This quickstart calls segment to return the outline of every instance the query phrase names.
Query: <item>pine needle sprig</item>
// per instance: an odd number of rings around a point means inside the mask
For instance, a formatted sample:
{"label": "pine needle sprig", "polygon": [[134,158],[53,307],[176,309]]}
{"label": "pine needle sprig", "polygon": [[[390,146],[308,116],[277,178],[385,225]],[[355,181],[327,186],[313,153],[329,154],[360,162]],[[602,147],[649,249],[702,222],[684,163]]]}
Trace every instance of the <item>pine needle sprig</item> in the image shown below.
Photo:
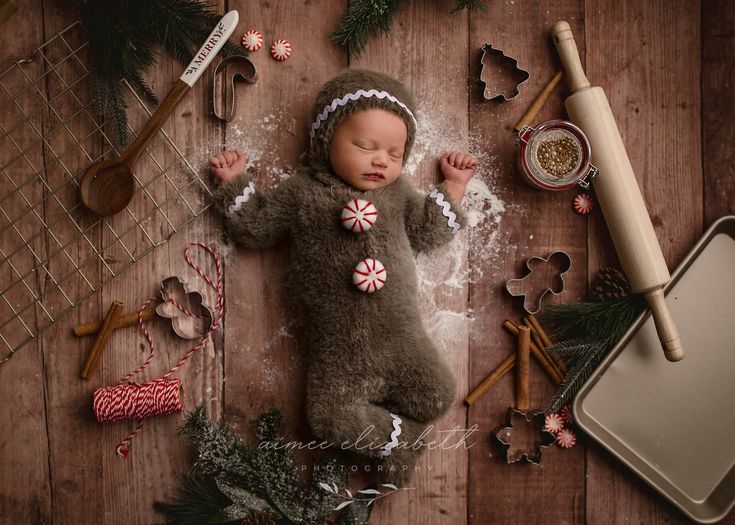
{"label": "pine needle sprig", "polygon": [[[570,404],[574,395],[578,392],[582,385],[591,375],[594,370],[606,354],[609,349],[604,343],[598,342],[592,342],[582,345],[577,345],[575,352],[575,357],[573,361],[567,361],[569,368],[562,381],[558,387],[546,410],[548,412],[557,412],[564,406]],[[555,347],[549,347],[547,350],[551,352],[556,352]]]}
{"label": "pine needle sprig", "polygon": [[331,40],[347,48],[348,52],[356,58],[363,54],[369,36],[380,30],[385,34],[389,34],[393,22],[404,0],[356,0],[351,2],[344,14],[338,27],[330,36]]}
{"label": "pine needle sprig", "polygon": [[550,304],[546,305],[540,317],[545,322],[549,322],[557,327],[555,331],[558,340],[583,338],[604,340],[610,338],[619,339],[642,310],[645,304],[641,296],[633,295],[621,300],[602,303]]}
{"label": "pine needle sprig", "polygon": [[[80,18],[88,37],[92,56],[91,81],[93,106],[98,114],[110,123],[118,146],[127,143],[127,107],[123,100],[123,80],[127,82],[147,100],[158,105],[158,98],[144,78],[152,65],[157,61],[160,49],[169,53],[184,65],[188,63],[221,17],[205,4],[197,0],[113,0],[102,2],[91,0],[68,0],[79,9]],[[247,51],[231,42],[226,42],[222,50],[223,56],[238,55],[247,55]]]}
{"label": "pine needle sprig", "polygon": [[482,0],[454,0],[454,4],[451,12],[454,13],[461,10],[466,9],[474,9],[482,11],[487,11],[487,4]]}
{"label": "pine needle sprig", "polygon": [[214,481],[190,473],[178,477],[178,486],[173,501],[169,502],[154,501],[154,508],[166,517],[169,522],[179,525],[195,525],[229,523],[233,521],[223,510],[232,504],[231,500],[218,489]]}
{"label": "pine needle sprig", "polygon": [[[337,461],[336,457],[320,456],[313,476],[309,484],[303,479],[296,465],[293,450],[283,444],[281,435],[282,415],[277,410],[271,410],[258,417],[254,423],[257,445],[246,444],[224,421],[215,422],[207,417],[205,407],[201,405],[188,414],[178,434],[188,436],[196,446],[197,454],[192,471],[180,480],[178,492],[173,501],[167,503],[157,502],[155,507],[168,518],[168,522],[188,524],[225,523],[244,520],[254,523],[271,520],[282,525],[315,525],[328,523],[326,518],[333,514],[339,503],[337,493],[347,489],[347,471]],[[346,523],[353,525],[366,525],[369,512],[352,515]],[[326,492],[321,487],[324,483],[334,488],[334,493]]]}
{"label": "pine needle sprig", "polygon": [[558,342],[546,349],[550,352],[559,354],[567,364],[568,370],[547,408],[547,412],[555,412],[572,402],[574,396],[607,354],[618,342],[645,307],[645,303],[641,296],[632,295],[620,300],[602,303],[555,304],[546,305],[539,317],[545,323],[554,325],[554,337]]}

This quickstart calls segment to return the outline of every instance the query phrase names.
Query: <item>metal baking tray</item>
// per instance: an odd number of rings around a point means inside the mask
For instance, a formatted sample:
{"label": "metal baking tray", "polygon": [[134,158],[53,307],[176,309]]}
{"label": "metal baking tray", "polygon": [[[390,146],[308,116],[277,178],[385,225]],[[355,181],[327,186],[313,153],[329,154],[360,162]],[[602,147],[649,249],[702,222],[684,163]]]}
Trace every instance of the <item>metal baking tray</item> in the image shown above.
{"label": "metal baking tray", "polygon": [[601,364],[597,371],[581,388],[573,404],[573,411],[579,426],[692,519],[701,523],[713,523],[723,518],[735,504],[735,310],[735,216],[726,216],[714,223],[673,273],[671,282],[665,288],[667,303],[681,335],[686,354],[682,361],[675,363],[665,360],[650,313],[642,314]]}

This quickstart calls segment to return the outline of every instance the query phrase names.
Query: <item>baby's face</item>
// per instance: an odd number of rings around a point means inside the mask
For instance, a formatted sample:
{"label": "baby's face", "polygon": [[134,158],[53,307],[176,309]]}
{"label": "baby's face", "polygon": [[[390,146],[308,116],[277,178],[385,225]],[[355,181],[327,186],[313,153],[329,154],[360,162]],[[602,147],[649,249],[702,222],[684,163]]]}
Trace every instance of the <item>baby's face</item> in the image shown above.
{"label": "baby's face", "polygon": [[353,113],[342,122],[335,132],[329,145],[329,156],[331,165],[335,173],[344,181],[353,187],[363,191],[385,187],[395,182],[400,174],[407,137],[407,128],[402,119],[393,113],[380,109],[369,109]]}

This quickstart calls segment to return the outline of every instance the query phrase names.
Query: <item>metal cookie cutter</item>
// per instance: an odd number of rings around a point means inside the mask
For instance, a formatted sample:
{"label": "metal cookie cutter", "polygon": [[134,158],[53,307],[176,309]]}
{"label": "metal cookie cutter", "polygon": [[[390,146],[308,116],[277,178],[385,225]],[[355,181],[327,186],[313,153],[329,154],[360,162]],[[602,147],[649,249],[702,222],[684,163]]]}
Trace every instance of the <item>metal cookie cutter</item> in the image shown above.
{"label": "metal cookie cutter", "polygon": [[506,424],[496,431],[495,438],[505,447],[506,462],[510,464],[524,459],[529,462],[537,465],[541,464],[542,449],[554,443],[554,436],[544,429],[545,415],[543,411],[527,413],[511,408],[508,412]]}
{"label": "metal cookie cutter", "polygon": [[571,268],[571,258],[566,252],[558,251],[552,253],[546,258],[535,256],[530,257],[525,263],[529,271],[523,278],[506,280],[506,290],[513,296],[520,296],[524,298],[523,309],[530,314],[534,314],[540,311],[542,298],[549,292],[555,295],[559,295],[564,291],[565,285],[563,275]]}
{"label": "metal cookie cutter", "polygon": [[196,291],[189,291],[183,280],[176,276],[172,276],[163,280],[161,284],[161,297],[164,301],[156,307],[156,313],[161,317],[171,319],[173,331],[180,337],[184,339],[196,339],[202,337],[211,329],[213,321],[213,312],[204,302],[202,295]]}
{"label": "metal cookie cutter", "polygon": [[[483,97],[487,100],[503,100],[507,101],[516,97],[519,93],[519,87],[530,78],[529,72],[520,68],[516,59],[505,54],[502,50],[493,48],[492,44],[486,43],[482,48],[480,75],[480,80],[485,86],[483,93]],[[506,94],[506,90],[497,79],[498,73],[502,74],[513,79],[514,87],[509,96]],[[491,76],[488,72],[491,66],[494,70]]]}
{"label": "metal cookie cutter", "polygon": [[[257,73],[254,65],[249,59],[243,56],[233,55],[222,60],[216,67],[214,71],[214,79],[212,84],[213,94],[214,114],[216,118],[228,122],[233,118],[237,105],[235,83],[244,81],[249,84],[254,84],[257,79]],[[226,75],[223,79],[224,85],[224,96],[225,115],[220,114],[218,101],[219,97],[217,78],[219,74]]]}

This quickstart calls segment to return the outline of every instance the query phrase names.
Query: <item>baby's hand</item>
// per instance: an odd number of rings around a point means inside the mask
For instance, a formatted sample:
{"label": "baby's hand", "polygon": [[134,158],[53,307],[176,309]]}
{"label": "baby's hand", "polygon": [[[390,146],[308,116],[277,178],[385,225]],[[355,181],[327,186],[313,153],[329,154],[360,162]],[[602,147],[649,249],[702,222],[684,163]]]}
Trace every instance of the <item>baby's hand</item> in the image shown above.
{"label": "baby's hand", "polygon": [[223,182],[228,182],[244,172],[247,161],[247,157],[239,149],[227,150],[217,155],[210,157],[209,164],[212,174]]}
{"label": "baby's hand", "polygon": [[478,163],[477,159],[472,155],[468,153],[456,151],[451,151],[444,154],[440,161],[440,167],[445,180],[455,182],[465,186],[473,176]]}

